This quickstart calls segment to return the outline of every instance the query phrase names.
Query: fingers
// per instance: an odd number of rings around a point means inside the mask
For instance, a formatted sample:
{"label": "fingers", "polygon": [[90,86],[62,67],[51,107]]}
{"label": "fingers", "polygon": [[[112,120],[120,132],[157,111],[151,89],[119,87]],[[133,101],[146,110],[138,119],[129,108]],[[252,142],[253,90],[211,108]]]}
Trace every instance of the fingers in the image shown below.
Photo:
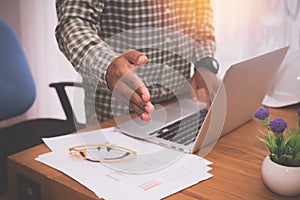
{"label": "fingers", "polygon": [[133,90],[129,87],[125,83],[120,81],[113,92],[113,95],[123,103],[123,104],[128,105],[129,108],[134,111],[137,115],[141,117],[141,119],[147,121],[151,119],[150,114],[154,111],[154,107],[151,103],[149,100],[149,102],[145,102],[137,92]]}
{"label": "fingers", "polygon": [[136,91],[141,97],[142,97],[143,101],[148,102],[150,102],[150,94],[148,90],[145,85],[140,86]]}
{"label": "fingers", "polygon": [[120,101],[128,105],[130,109],[137,113],[141,118],[143,120],[150,120],[150,113],[153,112],[154,108],[150,101],[150,94],[148,90],[145,86],[143,82],[133,71],[136,66],[140,66],[147,63],[148,61],[147,57],[143,53],[133,50],[129,50],[123,54],[119,57],[112,63],[108,66],[106,73],[106,78],[107,84],[109,88]]}
{"label": "fingers", "polygon": [[142,81],[133,71],[129,71],[129,72],[122,76],[121,81],[122,82],[128,86],[127,91],[121,91],[128,96],[131,95],[131,101],[132,101],[138,105],[142,105],[142,106],[146,105],[147,102],[150,102],[150,94],[148,90]]}
{"label": "fingers", "polygon": [[124,82],[131,88],[141,97],[144,102],[146,102],[150,101],[150,94],[148,90],[141,79],[131,70],[124,75],[123,74],[122,81]]}
{"label": "fingers", "polygon": [[192,95],[193,101],[197,101],[198,100],[197,96],[198,98],[197,92],[198,94],[198,89],[199,89],[197,85],[197,81],[193,80],[193,77],[190,82],[190,85],[192,89],[191,93],[192,91]]}
{"label": "fingers", "polygon": [[199,75],[198,71],[196,75],[195,73],[190,82],[190,87],[191,85],[192,91],[193,101],[200,101],[207,102],[207,98],[210,98],[206,96],[208,95],[206,94],[210,94],[209,93],[206,86],[205,82],[200,74]]}
{"label": "fingers", "polygon": [[212,101],[211,94],[207,89],[206,87],[200,87],[195,91],[194,92],[193,101],[196,101],[205,102],[207,106],[207,110],[210,106]]}
{"label": "fingers", "polygon": [[207,108],[209,108],[216,92],[219,86],[219,81],[215,74],[212,73],[208,70],[204,68],[199,68],[201,69],[197,69],[191,79],[190,84],[192,89],[193,95],[193,100],[196,101],[196,100],[206,102],[207,104]]}
{"label": "fingers", "polygon": [[205,89],[205,94],[206,92],[205,98],[206,96],[206,101],[205,102],[207,103],[207,107],[206,105],[207,109],[211,106],[212,100],[213,99],[212,92],[211,93],[207,87],[203,88]]}

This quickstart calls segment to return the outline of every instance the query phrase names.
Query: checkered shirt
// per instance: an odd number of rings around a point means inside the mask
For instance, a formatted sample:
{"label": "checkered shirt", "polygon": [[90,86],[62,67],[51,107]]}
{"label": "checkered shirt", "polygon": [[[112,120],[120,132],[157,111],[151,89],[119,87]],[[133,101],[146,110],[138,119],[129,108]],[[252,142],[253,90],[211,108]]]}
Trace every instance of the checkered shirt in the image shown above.
{"label": "checkered shirt", "polygon": [[169,100],[182,91],[190,77],[190,63],[195,63],[203,58],[208,56],[213,57],[215,50],[215,44],[214,29],[212,23],[212,9],[209,0],[56,0],[58,23],[56,30],[56,36],[60,50],[62,51],[82,77],[85,88],[85,105],[87,122],[92,123],[96,120],[100,122],[128,112],[128,107],[118,101],[106,86],[105,72],[110,63],[128,49],[135,49],[145,54],[148,58],[148,64],[136,69],[137,74],[144,82],[150,92],[152,104],[158,103]]}

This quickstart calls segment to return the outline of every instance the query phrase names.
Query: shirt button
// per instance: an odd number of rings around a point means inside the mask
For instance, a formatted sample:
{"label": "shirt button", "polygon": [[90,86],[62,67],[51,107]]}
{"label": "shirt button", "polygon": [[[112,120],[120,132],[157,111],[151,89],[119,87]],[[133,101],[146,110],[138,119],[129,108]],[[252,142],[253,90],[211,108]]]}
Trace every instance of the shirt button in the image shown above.
{"label": "shirt button", "polygon": [[169,36],[165,38],[165,42],[168,43],[172,42],[171,41],[171,38]]}
{"label": "shirt button", "polygon": [[171,13],[171,9],[170,8],[166,8],[165,10],[165,14],[170,14]]}

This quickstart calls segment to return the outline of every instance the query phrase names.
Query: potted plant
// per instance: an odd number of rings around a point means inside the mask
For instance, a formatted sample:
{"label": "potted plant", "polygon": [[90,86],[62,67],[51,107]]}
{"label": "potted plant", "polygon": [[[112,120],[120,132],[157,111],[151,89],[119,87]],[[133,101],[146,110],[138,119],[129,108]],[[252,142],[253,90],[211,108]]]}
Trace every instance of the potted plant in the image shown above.
{"label": "potted plant", "polygon": [[295,196],[300,195],[300,109],[298,109],[298,125],[296,129],[292,130],[288,128],[288,124],[282,119],[278,118],[270,120],[268,108],[260,107],[255,114],[255,118],[261,121],[262,123],[267,129],[266,133],[260,130],[259,131],[263,137],[258,137],[259,140],[265,144],[266,144],[270,152],[269,156],[266,156],[262,164],[262,177],[263,181],[268,188],[272,191],[278,194],[286,196]]}

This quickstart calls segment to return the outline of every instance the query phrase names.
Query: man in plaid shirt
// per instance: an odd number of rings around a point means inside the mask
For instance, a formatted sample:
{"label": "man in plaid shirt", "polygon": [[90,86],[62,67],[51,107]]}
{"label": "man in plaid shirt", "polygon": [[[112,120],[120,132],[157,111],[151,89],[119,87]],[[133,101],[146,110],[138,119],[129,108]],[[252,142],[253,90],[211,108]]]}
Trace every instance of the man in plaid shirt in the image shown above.
{"label": "man in plaid shirt", "polygon": [[[85,89],[85,103],[87,122],[89,124],[106,120],[128,112],[128,107],[140,116],[142,120],[149,120],[154,109],[153,104],[169,100],[181,92],[186,86],[185,80],[188,80],[193,91],[194,99],[199,99],[198,90],[202,88],[206,89],[209,105],[210,95],[218,88],[218,80],[216,76],[218,69],[214,64],[215,40],[212,22],[212,9],[209,0],[57,0],[56,4],[58,20],[58,25],[56,29],[56,37],[60,48],[75,68],[82,76]],[[191,78],[191,62],[196,69]]]}

